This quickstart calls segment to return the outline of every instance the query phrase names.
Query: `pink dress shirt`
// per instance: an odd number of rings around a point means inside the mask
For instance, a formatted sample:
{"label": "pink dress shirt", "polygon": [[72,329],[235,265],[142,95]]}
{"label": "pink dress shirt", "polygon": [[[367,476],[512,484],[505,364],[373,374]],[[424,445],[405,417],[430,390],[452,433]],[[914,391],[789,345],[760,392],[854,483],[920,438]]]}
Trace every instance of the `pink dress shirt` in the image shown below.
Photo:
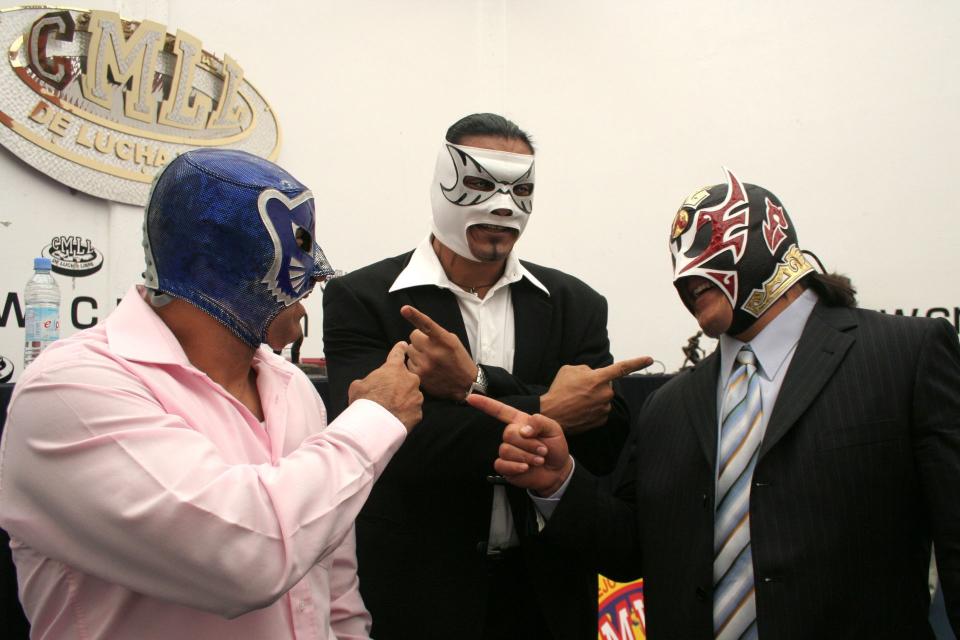
{"label": "pink dress shirt", "polygon": [[0,524],[10,535],[23,604],[35,638],[238,639],[367,638],[370,621],[358,591],[353,523],[374,482],[406,435],[403,425],[378,404],[363,400],[355,402],[327,428],[325,407],[310,382],[300,371],[262,346],[252,361],[265,417],[263,422],[189,362],[175,337],[133,287],[104,323],[56,343],[25,371],[13,394],[0,453]]}

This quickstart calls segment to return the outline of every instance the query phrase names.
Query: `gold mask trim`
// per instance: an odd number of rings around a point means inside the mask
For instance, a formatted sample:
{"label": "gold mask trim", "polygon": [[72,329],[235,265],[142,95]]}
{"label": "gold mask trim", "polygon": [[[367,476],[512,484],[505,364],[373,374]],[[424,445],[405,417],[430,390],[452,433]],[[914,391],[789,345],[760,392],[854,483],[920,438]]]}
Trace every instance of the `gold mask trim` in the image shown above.
{"label": "gold mask trim", "polygon": [[757,318],[768,309],[791,287],[805,275],[813,271],[813,267],[808,263],[797,246],[793,245],[785,254],[782,261],[769,279],[764,282],[762,289],[754,289],[743,306],[743,310]]}
{"label": "gold mask trim", "polygon": [[682,205],[684,207],[696,208],[700,203],[710,195],[707,188],[701,188],[686,198]]}

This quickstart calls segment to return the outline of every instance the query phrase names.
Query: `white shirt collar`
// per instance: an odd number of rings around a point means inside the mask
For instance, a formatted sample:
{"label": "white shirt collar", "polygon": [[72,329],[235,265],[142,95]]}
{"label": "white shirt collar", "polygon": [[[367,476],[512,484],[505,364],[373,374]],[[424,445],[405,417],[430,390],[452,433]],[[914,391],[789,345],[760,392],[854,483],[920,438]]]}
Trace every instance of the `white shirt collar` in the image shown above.
{"label": "white shirt collar", "polygon": [[769,380],[775,377],[780,368],[799,340],[808,319],[818,300],[817,296],[811,289],[807,289],[754,337],[749,343],[745,343],[726,334],[720,336],[722,378],[728,376],[732,370],[736,355],[744,344],[748,344],[756,356],[760,374]]}
{"label": "white shirt collar", "polygon": [[[417,286],[430,285],[454,291],[463,291],[447,277],[431,244],[431,238],[429,234],[415,249],[408,264],[398,276],[388,290],[392,292]],[[516,251],[511,251],[507,258],[503,275],[491,289],[491,292],[525,278],[548,295],[549,291],[536,277],[525,268],[516,255]]]}

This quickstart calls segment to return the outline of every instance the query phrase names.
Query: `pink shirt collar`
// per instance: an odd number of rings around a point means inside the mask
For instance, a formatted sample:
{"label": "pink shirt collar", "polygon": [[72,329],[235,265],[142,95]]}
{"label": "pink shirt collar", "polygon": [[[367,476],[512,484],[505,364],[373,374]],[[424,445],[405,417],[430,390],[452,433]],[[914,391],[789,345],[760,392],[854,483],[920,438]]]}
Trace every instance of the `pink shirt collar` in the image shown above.
{"label": "pink shirt collar", "polygon": [[[142,285],[130,286],[121,303],[105,320],[104,326],[110,350],[117,355],[125,359],[145,363],[175,365],[199,371],[192,365],[176,337],[145,299]],[[276,365],[260,351],[268,348],[262,345],[254,354],[252,366],[256,369],[266,366],[279,376],[282,385],[291,377],[290,371]],[[144,335],[151,335],[153,339],[145,340]]]}
{"label": "pink shirt collar", "polygon": [[[171,364],[192,367],[179,342],[167,326],[144,299],[142,286],[136,285],[130,288],[125,295],[121,304],[109,315],[104,324],[110,350],[123,358],[135,361],[160,364]],[[153,336],[150,340],[143,339],[146,335]]]}

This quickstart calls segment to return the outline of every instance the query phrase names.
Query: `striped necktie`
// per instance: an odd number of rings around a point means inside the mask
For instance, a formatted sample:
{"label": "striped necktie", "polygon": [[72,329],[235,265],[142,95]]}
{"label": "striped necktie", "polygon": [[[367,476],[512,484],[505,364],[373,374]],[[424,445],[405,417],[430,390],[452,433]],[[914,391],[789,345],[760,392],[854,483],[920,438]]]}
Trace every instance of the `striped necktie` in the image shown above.
{"label": "striped necktie", "polygon": [[746,344],[736,356],[737,366],[728,382],[723,398],[716,502],[714,548],[714,597],[713,614],[715,639],[732,640],[757,637],[755,593],[750,539],[749,506],[750,485],[757,458],[761,436],[762,405],[755,355]]}

